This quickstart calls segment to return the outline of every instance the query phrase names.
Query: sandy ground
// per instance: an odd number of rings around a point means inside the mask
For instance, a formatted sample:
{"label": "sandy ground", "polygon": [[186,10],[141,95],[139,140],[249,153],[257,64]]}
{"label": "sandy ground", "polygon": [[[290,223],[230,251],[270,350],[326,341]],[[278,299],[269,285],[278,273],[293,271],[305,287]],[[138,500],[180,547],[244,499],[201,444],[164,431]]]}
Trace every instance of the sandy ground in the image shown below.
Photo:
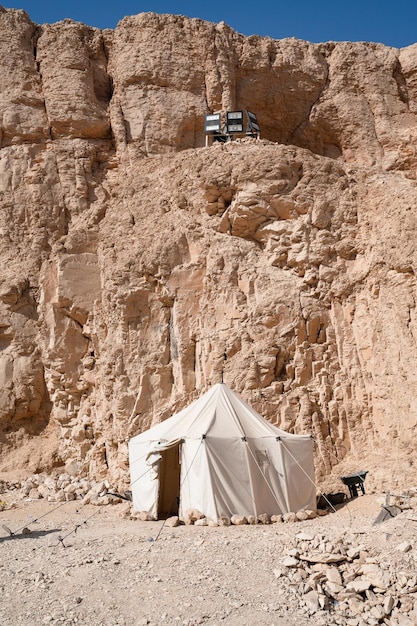
{"label": "sandy ground", "polygon": [[[120,517],[124,505],[98,507],[72,502],[61,505],[40,501],[19,501],[16,508],[0,512],[0,622],[2,626],[53,624],[96,626],[131,626],[168,624],[190,626],[199,624],[240,626],[251,625],[302,626],[313,623],[299,605],[296,592],[284,577],[277,578],[274,573],[291,547],[294,536],[301,531],[331,537],[350,536],[359,540],[376,553],[383,554],[406,538],[413,542],[417,524],[400,516],[378,525],[372,524],[381,509],[375,496],[367,495],[359,497],[328,516],[304,522],[263,526],[202,527],[184,526],[169,528],[161,522],[140,522]],[[315,624],[332,623],[331,619],[313,619]],[[7,502],[7,493],[0,498]],[[4,525],[13,532],[11,537]]]}

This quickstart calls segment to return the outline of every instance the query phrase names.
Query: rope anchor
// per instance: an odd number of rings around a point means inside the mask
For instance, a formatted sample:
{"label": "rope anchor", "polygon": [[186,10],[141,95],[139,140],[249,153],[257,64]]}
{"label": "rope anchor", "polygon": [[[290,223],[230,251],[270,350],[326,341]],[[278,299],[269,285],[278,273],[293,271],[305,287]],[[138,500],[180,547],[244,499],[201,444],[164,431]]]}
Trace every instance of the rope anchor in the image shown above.
{"label": "rope anchor", "polygon": [[11,537],[15,535],[15,534],[9,527],[4,524],[2,524],[2,528],[7,532],[10,537],[11,535]]}

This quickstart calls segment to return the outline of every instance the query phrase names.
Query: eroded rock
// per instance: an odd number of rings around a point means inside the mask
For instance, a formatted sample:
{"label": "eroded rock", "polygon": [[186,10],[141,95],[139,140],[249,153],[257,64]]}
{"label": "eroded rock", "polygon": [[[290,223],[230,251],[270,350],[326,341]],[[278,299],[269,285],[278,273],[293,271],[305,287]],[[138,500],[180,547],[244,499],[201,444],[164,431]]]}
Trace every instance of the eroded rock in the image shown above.
{"label": "eroded rock", "polygon": [[[415,46],[400,50],[373,43],[313,43],[242,36],[226,26],[178,16],[143,14],[123,19],[114,31],[102,31],[68,20],[52,25],[35,26],[24,12],[1,9],[0,222],[2,272],[0,294],[0,430],[5,439],[0,471],[48,472],[73,460],[75,476],[109,479],[121,488],[128,486],[128,438],[173,414],[221,377],[263,415],[287,431],[312,433],[316,441],[317,481],[335,480],[349,468],[355,450],[370,463],[369,486],[377,489],[386,479],[393,440],[397,450],[395,481],[411,482],[415,362],[415,206],[417,59]],[[249,138],[205,147],[203,122],[206,112],[237,108],[255,110],[262,128],[260,141]]]}

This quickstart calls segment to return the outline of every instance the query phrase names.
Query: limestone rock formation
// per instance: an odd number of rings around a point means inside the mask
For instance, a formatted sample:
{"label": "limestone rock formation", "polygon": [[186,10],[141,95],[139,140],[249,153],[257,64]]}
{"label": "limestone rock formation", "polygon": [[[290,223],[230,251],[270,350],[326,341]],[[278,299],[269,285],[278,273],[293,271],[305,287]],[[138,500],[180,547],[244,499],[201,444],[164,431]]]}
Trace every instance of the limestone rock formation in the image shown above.
{"label": "limestone rock formation", "polygon": [[[143,14],[123,19],[114,31],[102,31],[68,20],[52,25],[34,25],[24,11],[0,9],[0,226],[2,271],[0,277],[0,472],[46,471],[70,463],[73,473],[127,484],[127,439],[180,408],[222,378],[270,421],[291,432],[312,432],[316,442],[317,475],[323,486],[329,476],[366,466],[370,487],[406,483],[413,474],[417,409],[414,389],[417,376],[416,251],[417,44],[401,50],[370,43],[328,43],[316,45],[297,40],[244,37],[226,26],[178,16]],[[205,148],[203,121],[207,112],[237,108],[256,111],[263,132],[260,140],[246,138]]]}

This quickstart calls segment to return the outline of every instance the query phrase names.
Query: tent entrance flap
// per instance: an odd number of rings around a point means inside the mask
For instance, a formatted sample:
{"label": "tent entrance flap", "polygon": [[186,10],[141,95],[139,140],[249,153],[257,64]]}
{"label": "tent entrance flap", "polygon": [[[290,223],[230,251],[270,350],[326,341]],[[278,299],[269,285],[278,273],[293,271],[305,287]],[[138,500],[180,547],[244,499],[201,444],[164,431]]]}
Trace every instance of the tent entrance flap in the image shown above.
{"label": "tent entrance flap", "polygon": [[180,442],[166,450],[160,451],[161,459],[159,466],[159,484],[158,507],[158,517],[161,518],[174,515],[178,515],[180,492]]}

